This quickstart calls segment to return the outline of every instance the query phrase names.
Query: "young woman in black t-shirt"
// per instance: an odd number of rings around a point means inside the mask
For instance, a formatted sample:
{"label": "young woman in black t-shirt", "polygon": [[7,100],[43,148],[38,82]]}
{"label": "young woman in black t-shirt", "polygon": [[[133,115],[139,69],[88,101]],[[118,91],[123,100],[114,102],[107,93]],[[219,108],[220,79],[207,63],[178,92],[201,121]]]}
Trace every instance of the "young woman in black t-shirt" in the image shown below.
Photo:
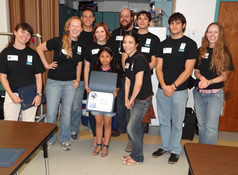
{"label": "young woman in black t-shirt", "polygon": [[36,83],[37,93],[35,97],[32,102],[34,106],[28,109],[22,111],[22,121],[29,121],[34,122],[36,114],[37,106],[39,106],[41,102],[42,84],[42,78],[41,74],[44,70],[44,67],[37,52],[29,47],[30,40],[33,35],[33,30],[31,26],[27,23],[19,23],[15,28],[11,39],[7,47],[1,52],[0,57],[0,72],[1,82],[6,92],[4,104],[4,112],[5,120],[13,120],[17,121],[18,119],[21,108],[20,104],[23,100],[19,98],[17,89],[22,87]]}
{"label": "young woman in black t-shirt", "polygon": [[143,136],[142,125],[141,121],[148,109],[152,101],[152,94],[153,96],[150,69],[149,65],[145,57],[141,53],[137,51],[137,48],[139,41],[138,35],[134,32],[129,31],[124,37],[123,42],[123,47],[128,56],[125,63],[125,77],[126,75],[125,84],[125,104],[126,108],[130,110],[130,118],[127,127],[128,134],[131,140],[132,144],[132,151],[130,155],[122,157],[123,163],[126,165],[133,165],[140,164],[144,161],[143,150]]}
{"label": "young woman in black t-shirt", "polygon": [[[92,45],[90,45],[85,56],[84,65],[84,74],[85,88],[88,93],[91,91],[88,85],[89,85],[89,80],[90,70],[92,69],[96,62],[99,50],[104,47],[110,47],[115,54],[115,51],[113,43],[110,42],[110,32],[108,27],[106,23],[102,22],[100,22],[96,24],[93,31],[93,39],[94,41]],[[94,139],[92,143],[91,144],[93,148],[93,150],[96,145],[96,123],[95,118],[90,111],[89,115],[89,119],[90,125]]]}
{"label": "young woman in black t-shirt", "polygon": [[[93,150],[93,155],[98,155],[101,150],[101,157],[106,157],[108,154],[109,142],[110,142],[112,126],[112,117],[116,115],[115,106],[114,104],[114,109],[112,113],[100,112],[90,112],[95,116],[96,122],[96,133],[97,145],[94,151]],[[116,98],[121,86],[119,74],[120,69],[119,64],[118,64],[113,52],[112,51],[109,47],[104,47],[99,50],[98,57],[95,64],[93,68],[93,70],[110,73],[113,72],[118,74],[117,81],[117,85],[115,90],[114,93],[115,98]],[[104,134],[104,140],[103,137],[103,132]],[[102,139],[103,141],[103,146],[102,143]],[[116,100],[115,103],[116,105]]]}
{"label": "young woman in black t-shirt", "polygon": [[231,55],[226,45],[224,30],[221,24],[215,22],[210,24],[207,29],[203,38],[202,45],[199,51],[199,58],[198,63],[195,67],[195,76],[197,79],[198,84],[197,85],[193,92],[194,96],[194,100],[197,117],[198,121],[199,133],[199,143],[208,144],[216,144],[217,142],[219,120],[223,104],[224,93],[223,90],[224,84],[227,85],[227,81],[229,77],[231,71],[234,70]]}
{"label": "young woman in black t-shirt", "polygon": [[[61,107],[62,111],[61,118],[61,122],[59,138],[63,146],[63,150],[71,150],[70,136],[71,138],[71,110],[76,91],[79,85],[80,81],[81,70],[83,58],[82,57],[82,49],[79,43],[78,38],[82,30],[82,22],[78,16],[73,16],[67,20],[64,27],[65,33],[62,37],[56,37],[49,40],[43,43],[37,47],[37,50],[45,67],[45,68],[49,69],[47,82],[46,85],[47,111],[47,122],[52,123],[56,123],[56,116],[58,111],[58,107],[61,102]],[[46,50],[55,50],[54,55],[53,62],[48,63],[44,54]],[[57,138],[55,133],[48,142],[48,148],[50,148]]]}

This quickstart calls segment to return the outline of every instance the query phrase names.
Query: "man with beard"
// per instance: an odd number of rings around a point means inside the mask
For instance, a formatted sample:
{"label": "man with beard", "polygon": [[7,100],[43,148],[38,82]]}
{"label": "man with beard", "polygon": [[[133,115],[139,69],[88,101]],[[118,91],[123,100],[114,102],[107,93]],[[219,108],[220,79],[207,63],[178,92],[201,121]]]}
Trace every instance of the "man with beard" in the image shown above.
{"label": "man with beard", "polygon": [[[121,62],[124,52],[124,50],[122,46],[123,41],[123,37],[125,34],[127,32],[132,30],[137,32],[137,28],[136,30],[133,25],[134,23],[134,17],[133,13],[130,9],[126,8],[124,8],[121,10],[120,17],[120,27],[116,29],[111,33],[112,37],[111,38],[114,43],[115,41],[116,46],[118,46],[118,53],[115,53],[117,57],[119,63],[121,67],[121,72],[124,74],[122,67],[122,62]],[[118,94],[117,101],[117,130],[116,128],[113,132],[112,130],[112,136],[116,136],[115,137],[120,135],[120,133],[124,133],[126,132],[127,122],[125,115],[125,94],[124,83],[125,79],[123,75],[121,80],[122,84],[122,87]]]}

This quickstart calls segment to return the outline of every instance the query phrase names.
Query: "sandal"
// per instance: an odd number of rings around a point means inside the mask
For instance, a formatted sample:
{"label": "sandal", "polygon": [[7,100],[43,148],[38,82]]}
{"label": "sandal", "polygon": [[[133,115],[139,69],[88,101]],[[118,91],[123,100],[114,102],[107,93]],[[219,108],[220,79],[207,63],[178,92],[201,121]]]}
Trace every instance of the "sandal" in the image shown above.
{"label": "sandal", "polygon": [[[108,155],[108,151],[109,145],[103,145],[102,151],[100,156],[102,157],[106,157]],[[106,152],[103,152],[104,148],[106,148]]]}
{"label": "sandal", "polygon": [[143,163],[144,162],[137,162],[135,161],[131,158],[125,160],[124,159],[123,164],[128,166],[139,165]]}
{"label": "sandal", "polygon": [[132,158],[128,155],[129,156],[125,156],[121,157],[121,160],[124,161],[128,159],[130,159]]}
{"label": "sandal", "polygon": [[[94,151],[91,153],[95,156],[97,156],[102,149],[102,144],[97,144]],[[100,149],[98,151],[97,148],[100,147]]]}

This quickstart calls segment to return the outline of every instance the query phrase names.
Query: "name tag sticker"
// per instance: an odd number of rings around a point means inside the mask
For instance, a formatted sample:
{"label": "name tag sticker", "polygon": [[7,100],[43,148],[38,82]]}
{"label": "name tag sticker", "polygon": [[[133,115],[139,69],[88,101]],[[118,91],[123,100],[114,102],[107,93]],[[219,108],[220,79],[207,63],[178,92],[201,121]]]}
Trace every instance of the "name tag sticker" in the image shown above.
{"label": "name tag sticker", "polygon": [[126,63],[125,68],[126,69],[128,69],[130,64],[128,63]]}
{"label": "name tag sticker", "polygon": [[10,61],[18,61],[18,56],[16,55],[7,55],[7,60]]}
{"label": "name tag sticker", "polygon": [[163,54],[173,53],[172,52],[172,48],[163,48]]}
{"label": "name tag sticker", "polygon": [[116,41],[122,41],[123,40],[123,36],[116,36]]}
{"label": "name tag sticker", "polygon": [[145,53],[149,53],[150,52],[150,48],[146,47],[141,47],[141,52]]}
{"label": "name tag sticker", "polygon": [[91,50],[92,55],[98,54],[98,53],[100,49],[98,48],[99,49],[95,49]]}

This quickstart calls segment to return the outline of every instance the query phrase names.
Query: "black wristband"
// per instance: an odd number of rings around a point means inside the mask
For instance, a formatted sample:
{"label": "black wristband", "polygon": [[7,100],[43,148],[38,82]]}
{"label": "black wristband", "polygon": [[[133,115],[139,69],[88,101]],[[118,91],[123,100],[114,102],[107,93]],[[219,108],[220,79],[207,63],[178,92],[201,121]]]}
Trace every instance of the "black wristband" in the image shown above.
{"label": "black wristband", "polygon": [[177,88],[177,87],[175,83],[172,84],[175,86],[176,90]]}

